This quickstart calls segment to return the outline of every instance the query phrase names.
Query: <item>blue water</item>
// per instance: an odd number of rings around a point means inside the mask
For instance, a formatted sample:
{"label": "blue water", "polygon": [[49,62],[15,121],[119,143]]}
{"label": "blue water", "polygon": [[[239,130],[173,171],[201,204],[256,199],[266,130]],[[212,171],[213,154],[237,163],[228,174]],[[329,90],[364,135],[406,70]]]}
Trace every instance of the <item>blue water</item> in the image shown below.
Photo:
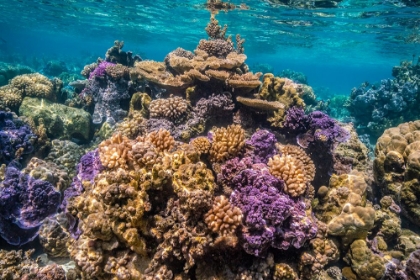
{"label": "blue water", "polygon": [[[228,34],[240,34],[245,40],[245,53],[248,57],[247,63],[251,66],[256,63],[269,63],[276,73],[286,69],[302,72],[308,77],[309,84],[314,87],[327,87],[332,94],[349,94],[350,90],[366,80],[372,82],[391,77],[391,68],[402,60],[411,60],[413,55],[420,55],[419,8],[404,6],[401,2],[381,1],[342,1],[337,8],[323,9],[299,9],[282,6],[269,1],[230,1],[235,5],[245,4],[249,9],[237,9],[227,12],[221,12],[216,16],[220,23],[228,25]],[[123,40],[125,44],[124,50],[131,50],[144,58],[162,61],[166,54],[178,47],[194,50],[199,40],[207,37],[204,29],[209,18],[209,11],[205,9],[205,1],[112,1],[108,0],[88,1],[20,1],[1,1],[0,34],[3,43],[0,47],[0,60],[30,64],[33,57],[41,58],[46,61],[53,59],[64,60],[69,67],[79,68],[103,56],[114,40]]]}

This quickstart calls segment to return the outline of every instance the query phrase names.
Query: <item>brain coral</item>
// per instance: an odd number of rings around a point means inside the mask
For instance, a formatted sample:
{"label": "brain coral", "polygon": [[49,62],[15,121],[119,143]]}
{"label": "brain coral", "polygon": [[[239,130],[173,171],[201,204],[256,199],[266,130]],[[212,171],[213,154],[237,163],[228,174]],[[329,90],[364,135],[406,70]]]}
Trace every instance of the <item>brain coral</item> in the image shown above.
{"label": "brain coral", "polygon": [[417,121],[400,124],[399,126],[385,130],[383,134],[378,140],[375,149],[375,157],[373,166],[375,181],[381,188],[383,195],[389,195],[401,206],[403,215],[414,223],[420,225],[420,125],[420,121]]}

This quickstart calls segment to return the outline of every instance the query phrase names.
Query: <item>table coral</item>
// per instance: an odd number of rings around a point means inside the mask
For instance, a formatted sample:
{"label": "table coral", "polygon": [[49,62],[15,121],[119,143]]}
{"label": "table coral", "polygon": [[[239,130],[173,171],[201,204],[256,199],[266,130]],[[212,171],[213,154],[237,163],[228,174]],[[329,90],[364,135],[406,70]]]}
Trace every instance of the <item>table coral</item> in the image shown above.
{"label": "table coral", "polygon": [[375,148],[375,156],[373,168],[376,183],[380,186],[383,194],[392,196],[396,203],[400,205],[404,216],[415,224],[420,225],[420,221],[418,197],[420,197],[419,171],[419,166],[418,162],[420,147],[418,140],[420,133],[420,121],[415,121],[401,124],[393,128],[387,129],[379,139]]}
{"label": "table coral", "polygon": [[234,157],[240,153],[245,144],[245,137],[244,130],[238,125],[231,125],[226,128],[223,127],[215,129],[212,136],[212,144],[210,150],[210,160],[214,162],[222,162]]}
{"label": "table coral", "polygon": [[37,231],[43,220],[47,217],[57,212],[61,197],[59,192],[55,191],[54,186],[45,181],[35,179],[28,175],[22,173],[14,167],[7,167],[5,174],[5,179],[0,184],[0,234],[2,238],[12,245],[22,245],[34,239],[38,235]]}
{"label": "table coral", "polygon": [[0,111],[0,162],[8,164],[14,160],[20,161],[23,155],[33,152],[33,145],[37,138],[36,136],[28,126],[24,124],[18,119],[13,117],[13,114],[8,112]]}

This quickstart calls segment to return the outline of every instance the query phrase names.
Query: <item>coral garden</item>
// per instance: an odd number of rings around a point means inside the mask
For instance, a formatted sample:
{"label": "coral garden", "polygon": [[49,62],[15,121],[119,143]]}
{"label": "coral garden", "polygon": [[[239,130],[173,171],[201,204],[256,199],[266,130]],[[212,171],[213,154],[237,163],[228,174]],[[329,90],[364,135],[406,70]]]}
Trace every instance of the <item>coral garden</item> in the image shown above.
{"label": "coral garden", "polygon": [[[8,78],[0,90],[0,279],[290,279],[327,280],[420,279],[420,121],[411,121],[418,107],[419,65],[403,64],[393,69],[395,80],[383,80],[379,86],[366,85],[352,90],[348,108],[356,119],[355,126],[337,121],[324,112],[314,109],[315,95],[311,87],[290,77],[251,71],[245,62],[244,41],[238,34],[233,41],[213,15],[206,29],[209,38],[200,40],[194,52],[179,48],[169,53],[161,62],[146,60],[123,50],[124,42],[117,41],[106,53],[104,58],[85,66],[81,74],[85,78],[70,83],[74,92],[63,101],[63,82],[37,73],[23,73]],[[355,129],[363,127],[378,137],[373,163]],[[43,71],[52,75],[66,70],[65,64],[50,62]],[[215,1],[209,1],[207,9],[220,10],[235,8]],[[314,1],[328,7],[333,1]],[[42,252],[48,256],[49,261],[41,261]],[[395,115],[402,113],[397,125]],[[63,260],[70,261],[70,265],[63,265]]]}

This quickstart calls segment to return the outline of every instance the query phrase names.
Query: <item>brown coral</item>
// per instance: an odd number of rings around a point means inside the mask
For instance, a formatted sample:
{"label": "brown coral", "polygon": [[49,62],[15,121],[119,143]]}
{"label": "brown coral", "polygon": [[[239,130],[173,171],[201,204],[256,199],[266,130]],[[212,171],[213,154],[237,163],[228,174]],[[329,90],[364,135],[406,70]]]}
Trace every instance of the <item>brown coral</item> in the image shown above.
{"label": "brown coral", "polygon": [[0,109],[5,110],[6,108],[11,109],[16,109],[21,104],[23,99],[22,94],[22,92],[16,88],[10,85],[6,85],[1,87],[0,88]]}
{"label": "brown coral", "polygon": [[131,153],[133,143],[125,136],[118,133],[113,135],[110,139],[108,139],[100,143],[98,147],[99,151],[100,158],[102,165],[110,169],[117,168],[121,168],[128,169],[129,164],[133,163],[132,152]]}
{"label": "brown coral", "polygon": [[54,85],[48,78],[38,73],[28,74],[18,76],[14,78],[9,82],[11,86],[18,89],[22,94],[22,96],[39,97],[46,98],[51,100],[55,100],[56,96],[55,97]]}
{"label": "brown coral", "polygon": [[243,97],[239,96],[235,98],[238,102],[244,105],[258,110],[269,111],[280,110],[285,108],[285,106],[283,103],[276,101],[270,101],[252,98],[245,98]]}
{"label": "brown coral", "polygon": [[194,147],[198,152],[202,154],[206,154],[209,152],[211,145],[211,144],[208,138],[206,137],[199,137],[192,139],[190,142],[190,144],[194,146]]}
{"label": "brown coral", "polygon": [[110,65],[105,68],[105,72],[108,73],[106,74],[116,81],[122,79],[129,80],[130,76],[129,68],[128,67],[121,64],[116,64],[114,65]]}
{"label": "brown coral", "polygon": [[162,153],[166,151],[170,151],[174,146],[175,142],[174,138],[171,135],[169,131],[162,129],[160,129],[157,131],[152,132],[147,135],[146,140],[147,141],[151,142],[159,153]]}
{"label": "brown coral", "polygon": [[306,192],[307,186],[307,180],[305,171],[305,167],[301,161],[297,159],[293,156],[285,154],[281,156],[277,155],[269,159],[268,166],[271,174],[276,177],[284,181],[284,191],[292,197],[296,197],[300,196]]}
{"label": "brown coral", "polygon": [[167,119],[176,123],[182,121],[188,113],[188,102],[184,99],[180,97],[168,97],[170,98],[153,100],[150,104],[149,109],[151,119],[152,118],[163,118]]}
{"label": "brown coral", "polygon": [[185,191],[189,192],[198,189],[209,191],[213,193],[215,186],[214,177],[211,170],[207,169],[205,163],[200,162],[193,164],[185,164],[181,165],[178,169],[173,175],[173,184],[175,192],[179,193]]}
{"label": "brown coral", "polygon": [[302,164],[304,167],[305,173],[305,177],[307,181],[307,182],[311,182],[314,179],[316,170],[315,166],[313,162],[303,149],[298,146],[294,145],[284,145],[276,144],[277,149],[282,153],[286,155],[289,155],[302,162]]}
{"label": "brown coral", "polygon": [[231,125],[226,128],[218,128],[214,130],[213,139],[212,145],[210,151],[210,160],[213,162],[222,162],[227,160],[236,156],[240,153],[244,146],[245,142],[245,131],[238,125]]}
{"label": "brown coral", "polygon": [[237,227],[241,224],[242,218],[242,214],[241,210],[237,207],[231,205],[228,199],[224,196],[217,196],[214,201],[212,209],[205,215],[205,221],[208,226],[213,232],[217,233],[222,236],[228,236],[234,234]]}

